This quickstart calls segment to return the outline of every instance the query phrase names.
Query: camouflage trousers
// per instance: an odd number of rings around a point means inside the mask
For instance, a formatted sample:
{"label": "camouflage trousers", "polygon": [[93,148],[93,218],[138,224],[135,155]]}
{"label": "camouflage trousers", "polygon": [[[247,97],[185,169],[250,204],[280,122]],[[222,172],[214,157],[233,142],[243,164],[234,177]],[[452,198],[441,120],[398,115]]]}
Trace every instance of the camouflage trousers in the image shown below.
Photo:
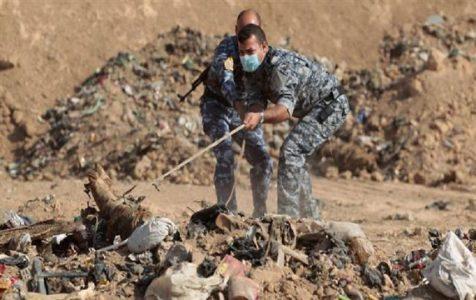
{"label": "camouflage trousers", "polygon": [[289,215],[293,217],[306,217],[319,219],[319,213],[316,201],[312,195],[312,190],[311,179],[307,169],[306,158],[313,154],[344,122],[346,116],[349,112],[349,104],[346,95],[341,95],[334,101],[333,106],[334,111],[330,114],[326,120],[321,123],[317,120],[322,107],[317,106],[313,109],[299,121],[286,138],[280,150],[280,155],[278,169],[278,213]]}
{"label": "camouflage trousers", "polygon": [[[251,164],[250,177],[254,208],[253,216],[260,216],[266,213],[266,203],[272,171],[272,161],[266,147],[262,128],[260,127],[253,131],[241,131],[237,133],[231,138],[227,139],[214,148],[214,154],[217,159],[214,177],[214,181],[217,199],[218,204],[225,204],[233,190],[235,162],[234,153],[232,146],[233,140],[241,145],[244,139],[246,142],[244,154],[247,161]],[[214,141],[220,138],[224,135],[242,124],[242,122],[237,112],[233,108],[228,107],[213,99],[202,97],[201,110],[202,120],[204,132]],[[237,210],[236,193],[234,190],[228,208],[233,211]]]}

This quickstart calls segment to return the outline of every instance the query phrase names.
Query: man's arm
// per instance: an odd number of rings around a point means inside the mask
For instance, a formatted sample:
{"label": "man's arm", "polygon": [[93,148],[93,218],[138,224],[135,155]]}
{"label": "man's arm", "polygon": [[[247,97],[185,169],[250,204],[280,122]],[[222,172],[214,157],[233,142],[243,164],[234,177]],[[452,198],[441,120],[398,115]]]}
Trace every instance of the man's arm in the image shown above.
{"label": "man's arm", "polygon": [[235,84],[233,68],[234,68],[233,60],[232,56],[234,47],[235,47],[233,38],[228,37],[223,40],[218,46],[215,50],[214,56],[212,61],[211,68],[212,72],[218,77],[219,88],[221,93],[230,105],[234,104],[238,97]]}
{"label": "man's arm", "polygon": [[273,124],[282,122],[291,119],[287,108],[281,104],[277,104],[263,111],[263,107],[257,106],[251,107],[249,111],[245,115],[244,121],[245,129],[250,130],[254,130],[261,122],[265,123],[269,123]]}
{"label": "man's arm", "polygon": [[263,111],[263,107],[255,106],[250,107],[247,114],[245,116],[244,122],[246,130],[253,130],[260,122],[267,123],[278,123],[290,119],[292,115],[296,101],[296,90],[298,83],[298,75],[295,73],[293,68],[287,63],[283,63],[276,66],[271,75],[269,83],[273,96],[277,100],[275,105]]}

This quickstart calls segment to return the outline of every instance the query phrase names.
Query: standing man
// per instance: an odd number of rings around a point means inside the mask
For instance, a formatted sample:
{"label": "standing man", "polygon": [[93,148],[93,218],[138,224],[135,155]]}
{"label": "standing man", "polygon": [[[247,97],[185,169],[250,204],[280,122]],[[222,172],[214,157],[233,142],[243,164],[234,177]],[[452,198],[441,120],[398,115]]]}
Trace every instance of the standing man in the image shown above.
{"label": "standing man", "polygon": [[[205,92],[201,99],[201,113],[204,132],[214,141],[242,124],[242,120],[237,110],[244,114],[244,105],[241,98],[243,70],[247,70],[246,66],[242,66],[239,58],[238,45],[236,35],[224,39],[216,49],[205,85]],[[272,161],[267,151],[262,126],[255,126],[252,130],[239,132],[232,138],[240,144],[245,140],[245,157],[252,167],[250,171],[250,177],[254,208],[253,217],[260,217],[266,213],[266,202],[272,170]],[[214,148],[214,153],[217,161],[215,170],[214,181],[218,204],[225,204],[230,197],[228,208],[232,211],[237,210],[236,195],[233,187],[235,179],[234,174],[235,161],[231,137]],[[245,10],[240,13],[237,19],[235,30],[236,33],[246,25],[253,24],[258,27],[262,24],[259,14],[252,10]]]}
{"label": "standing man", "polygon": [[[243,66],[250,70],[245,73],[244,84],[245,98],[248,102],[248,111],[245,116],[244,123],[249,131],[264,123],[277,123],[285,121],[294,116],[300,120],[286,138],[280,150],[278,177],[278,213],[298,217],[319,218],[316,201],[312,196],[311,179],[306,167],[306,159],[317,149],[342,125],[349,110],[348,100],[336,78],[327,72],[323,66],[294,52],[273,48],[268,45],[265,34],[259,26],[251,24],[242,28],[238,34],[240,58]],[[267,108],[267,100],[275,104]]]}

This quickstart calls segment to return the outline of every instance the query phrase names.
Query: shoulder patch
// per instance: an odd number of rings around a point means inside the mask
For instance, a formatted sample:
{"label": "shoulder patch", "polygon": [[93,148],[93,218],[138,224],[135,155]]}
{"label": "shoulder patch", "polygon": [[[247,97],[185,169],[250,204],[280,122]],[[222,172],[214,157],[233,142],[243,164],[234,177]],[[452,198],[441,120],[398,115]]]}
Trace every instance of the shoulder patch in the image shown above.
{"label": "shoulder patch", "polygon": [[234,70],[234,66],[233,57],[229,56],[224,62],[224,66],[225,70],[232,71]]}

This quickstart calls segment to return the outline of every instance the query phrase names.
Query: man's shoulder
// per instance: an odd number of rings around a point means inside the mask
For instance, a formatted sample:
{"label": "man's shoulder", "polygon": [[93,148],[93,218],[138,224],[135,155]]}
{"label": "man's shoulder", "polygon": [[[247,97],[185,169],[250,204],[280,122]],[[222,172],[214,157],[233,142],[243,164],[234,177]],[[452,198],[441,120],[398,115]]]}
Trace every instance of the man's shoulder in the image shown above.
{"label": "man's shoulder", "polygon": [[234,35],[227,35],[221,40],[218,47],[216,48],[222,48],[236,50],[237,46],[237,37]]}
{"label": "man's shoulder", "polygon": [[304,56],[294,51],[289,50],[281,48],[273,48],[271,54],[270,60],[270,64],[274,66],[279,66],[283,65],[284,66],[301,65],[305,64],[306,65],[310,65],[315,64],[311,60]]}

